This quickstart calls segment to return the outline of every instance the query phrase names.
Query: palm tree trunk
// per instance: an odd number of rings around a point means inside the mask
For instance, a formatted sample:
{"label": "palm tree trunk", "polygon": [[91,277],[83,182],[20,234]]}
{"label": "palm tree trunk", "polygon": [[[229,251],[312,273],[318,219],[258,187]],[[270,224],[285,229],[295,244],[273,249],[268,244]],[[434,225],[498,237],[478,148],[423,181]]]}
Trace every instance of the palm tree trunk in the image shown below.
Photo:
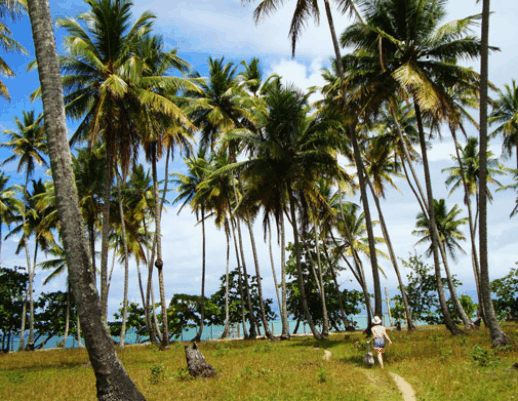
{"label": "palm tree trunk", "polygon": [[423,161],[423,166],[428,202],[428,221],[430,234],[432,243],[432,247],[439,300],[444,319],[445,324],[449,331],[454,335],[464,333],[461,329],[457,327],[453,321],[449,312],[444,293],[441,272],[438,248],[439,248],[433,201],[433,195],[430,175],[427,154],[426,142],[422,123],[420,109],[416,99],[414,99],[414,105],[416,116],[419,134],[421,150]]}
{"label": "palm tree trunk", "polygon": [[[153,291],[152,285],[153,273],[154,269],[153,262],[155,257],[156,239],[156,234],[153,239],[152,247],[151,252],[151,257],[148,253],[147,263],[148,261],[148,273],[146,291],[146,299],[144,303],[145,318],[146,322],[146,326],[149,336],[151,343],[158,346],[157,336],[155,335],[155,331],[158,326],[153,326],[151,319],[151,315],[154,314],[154,300],[155,299],[151,300],[152,291]],[[144,226],[145,234],[147,237],[147,225],[144,219]],[[151,306],[153,309],[153,314],[151,311]]]}
{"label": "palm tree trunk", "polygon": [[248,332],[246,327],[245,308],[245,297],[242,284],[243,282],[241,272],[241,267],[240,256],[238,248],[238,240],[236,234],[236,223],[233,217],[231,215],[231,222],[232,230],[234,241],[234,245],[236,257],[237,266],[238,270],[238,287],[240,296],[241,312],[243,330],[243,334],[244,338],[249,338]]}
{"label": "palm tree trunk", "polygon": [[[28,278],[28,286],[24,302],[24,306],[21,325],[19,350],[25,350],[25,340],[24,342],[26,321],[25,319],[27,299],[32,299],[33,285],[33,280],[31,264],[30,259],[30,255],[25,231],[26,221],[26,207],[28,195],[27,191],[28,191],[29,174],[27,170],[25,182],[24,193],[24,198],[22,204],[22,222],[23,226],[22,233],[22,239],[24,247],[26,258]],[[34,350],[34,335],[32,332],[32,342],[31,339],[31,334],[29,334],[29,338],[27,344],[27,350]],[[30,313],[29,315],[29,323],[32,319]],[[29,304],[29,310],[31,310],[31,306]]]}
{"label": "palm tree trunk", "polygon": [[289,339],[290,337],[288,317],[287,306],[286,274],[286,264],[285,257],[286,253],[285,238],[285,231],[284,216],[281,216],[280,220],[281,240],[281,289],[282,305],[281,312],[282,330],[281,339]]}
{"label": "palm tree trunk", "polygon": [[70,322],[70,301],[71,303],[70,294],[70,285],[71,284],[67,283],[67,302],[65,320],[65,328],[64,332],[63,339],[59,344],[58,346],[65,347],[69,332]]}
{"label": "palm tree trunk", "polygon": [[259,264],[256,245],[255,241],[255,237],[253,233],[253,228],[249,218],[246,218],[246,221],[249,233],[251,244],[254,263],[255,270],[257,279],[257,286],[259,301],[261,312],[262,321],[264,329],[265,335],[269,340],[273,340],[274,338],[269,328],[267,319],[262,290],[262,281]]}
{"label": "palm tree trunk", "polygon": [[282,305],[280,296],[279,289],[275,267],[272,246],[271,226],[268,221],[267,231],[268,229],[268,235],[269,253],[272,272],[276,296],[280,312],[282,309]]}
{"label": "palm tree trunk", "polygon": [[477,313],[479,317],[483,317],[482,308],[483,303],[480,291],[480,276],[478,258],[477,253],[475,227],[474,229],[470,196],[466,180],[464,166],[460,155],[458,142],[455,130],[451,126],[450,129],[454,142],[457,160],[459,164],[461,179],[463,184],[464,194],[464,202],[466,205],[468,212],[468,219],[470,232],[471,248],[472,262],[477,292],[479,307]]}
{"label": "palm tree trunk", "polygon": [[318,224],[314,224],[314,230],[315,242],[317,258],[318,276],[320,282],[323,320],[322,335],[325,339],[329,333],[329,321],[326,302],[325,287],[323,278],[321,258],[320,257],[320,248],[319,243],[320,237],[318,228]]}
{"label": "palm tree trunk", "polygon": [[[226,258],[225,291],[225,324],[224,329],[219,339],[223,339],[227,338],[229,331],[229,318],[230,320],[229,311],[229,273],[230,251],[230,233],[226,230]],[[228,220],[227,223],[228,225]]]}
{"label": "palm tree trunk", "polygon": [[388,249],[390,258],[394,268],[398,281],[399,286],[403,301],[405,310],[405,314],[407,322],[407,330],[412,331],[415,327],[412,322],[411,318],[411,314],[407,298],[396,257],[393,249],[390,237],[378,197],[370,179],[366,173],[366,180],[368,184],[378,212],[378,216],[380,221],[382,232],[384,238]]}
{"label": "palm tree trunk", "polygon": [[[363,206],[367,231],[373,280],[375,303],[375,315],[382,316],[382,297],[380,280],[376,253],[374,237],[365,182],[363,175],[364,168],[361,156],[355,127],[352,126],[347,130],[353,146],[354,157],[359,180],[361,199]],[[343,68],[341,61],[342,59],[329,2],[329,0],[324,0],[326,14],[334,48],[340,80],[342,95],[342,101],[345,102],[346,92],[344,82],[345,78]]]}
{"label": "palm tree trunk", "polygon": [[29,276],[29,332],[29,336],[27,344],[27,350],[34,350],[35,341],[34,338],[34,296],[32,288],[33,288],[34,278],[37,259],[38,247],[38,237],[36,237],[35,243],[33,263],[32,264],[31,272]]}
{"label": "palm tree trunk", "polygon": [[82,217],[79,209],[77,191],[74,180],[67,131],[63,100],[62,83],[58,62],[51,15],[47,0],[28,0],[28,6],[42,92],[42,96],[52,175],[56,191],[56,200],[62,226],[60,230],[66,254],[70,281],[80,316],[85,323],[85,341],[92,366],[96,376],[97,397],[99,401],[138,401],[145,400],[144,396],[140,393],[118,359],[107,329],[101,317],[102,311],[96,288],[92,285],[93,277],[84,232]]}
{"label": "palm tree trunk", "polygon": [[487,241],[487,198],[486,194],[487,180],[487,132],[488,124],[487,120],[488,98],[488,59],[489,45],[488,46],[489,30],[490,0],[482,0],[481,60],[480,87],[480,146],[479,155],[480,159],[479,182],[479,201],[480,213],[479,236],[480,264],[480,284],[484,306],[485,322],[489,328],[493,346],[501,346],[512,342],[509,338],[501,329],[496,317],[491,296],[489,277]]}
{"label": "palm tree trunk", "polygon": [[154,191],[155,209],[155,227],[156,249],[156,255],[155,266],[158,271],[159,290],[160,294],[162,318],[162,334],[161,349],[167,349],[169,345],[168,323],[167,310],[167,303],[165,294],[165,290],[163,274],[163,264],[161,246],[161,212],[157,173],[157,166],[156,143],[152,144],[152,170]]}
{"label": "palm tree trunk", "polygon": [[202,267],[201,300],[201,304],[200,323],[199,330],[196,336],[196,341],[200,342],[202,334],[205,316],[205,271],[206,265],[205,267],[206,257],[206,247],[205,224],[205,211],[202,205],[201,212],[202,234]]}
{"label": "palm tree trunk", "polygon": [[320,341],[321,335],[316,328],[314,324],[309,310],[305,293],[301,263],[300,248],[295,210],[295,201],[293,197],[293,194],[289,194],[290,200],[291,222],[293,229],[294,243],[296,260],[297,274],[297,282],[299,287],[300,299],[304,313],[305,313],[306,320],[315,339]]}
{"label": "palm tree trunk", "polygon": [[129,272],[129,267],[128,263],[129,255],[127,243],[126,232],[124,217],[124,213],[122,201],[121,186],[121,178],[119,173],[117,170],[116,174],[119,209],[121,224],[122,239],[124,251],[124,286],[123,297],[122,320],[120,335],[119,348],[123,350],[125,340],[128,303]]}
{"label": "palm tree trunk", "polygon": [[111,143],[107,143],[106,158],[106,169],[103,205],[102,213],[103,217],[101,251],[101,271],[100,280],[102,317],[105,322],[107,318],[108,306],[108,254],[110,229],[111,229],[109,220],[110,216],[111,198],[111,192],[113,177],[113,172],[115,152]]}
{"label": "palm tree trunk", "polygon": [[81,317],[77,316],[77,329],[76,333],[77,337],[78,347],[79,349],[83,349],[84,347],[81,340],[81,329],[80,318]]}

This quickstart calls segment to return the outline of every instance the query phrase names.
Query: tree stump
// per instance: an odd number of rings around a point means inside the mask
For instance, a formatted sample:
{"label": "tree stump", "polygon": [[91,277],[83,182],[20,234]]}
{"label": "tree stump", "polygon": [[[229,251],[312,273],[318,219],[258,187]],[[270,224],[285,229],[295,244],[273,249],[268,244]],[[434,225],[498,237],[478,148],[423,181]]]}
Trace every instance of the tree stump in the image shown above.
{"label": "tree stump", "polygon": [[217,372],[211,365],[207,363],[204,357],[200,351],[195,341],[194,340],[192,346],[185,346],[185,352],[188,370],[192,377],[201,377],[208,378],[216,376]]}

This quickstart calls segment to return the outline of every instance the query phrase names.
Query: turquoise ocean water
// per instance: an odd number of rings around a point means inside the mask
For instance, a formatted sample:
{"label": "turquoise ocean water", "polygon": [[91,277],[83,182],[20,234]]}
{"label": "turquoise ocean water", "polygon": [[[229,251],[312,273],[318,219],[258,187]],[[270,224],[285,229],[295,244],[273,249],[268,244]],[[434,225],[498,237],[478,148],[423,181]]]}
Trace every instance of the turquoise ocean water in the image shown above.
{"label": "turquoise ocean water", "polygon": [[[215,326],[204,326],[204,331],[202,336],[202,340],[218,339],[223,332],[224,326],[213,325]],[[181,341],[189,341],[195,337],[197,332],[197,328],[185,328],[179,339]],[[142,342],[145,338],[139,338],[131,328],[126,335],[125,343],[130,344]],[[359,315],[352,318],[357,323],[356,328],[359,330],[367,328],[367,315]],[[280,335],[282,331],[282,324],[280,320],[276,320],[269,322],[270,329],[274,335]],[[43,348],[45,349],[57,347],[57,344],[62,340],[62,336],[55,336],[48,341]],[[242,326],[238,327],[236,325],[232,327],[229,338],[237,338],[242,336]],[[68,336],[65,346],[67,348],[73,348],[78,346],[77,339],[72,336]],[[300,323],[297,334],[310,333],[310,330],[307,324]],[[10,346],[10,350],[18,350],[19,338],[13,338]],[[289,321],[290,333],[293,333],[296,326],[296,320]],[[389,325],[388,315],[383,317],[384,325]],[[36,344],[37,347],[45,338],[41,338]],[[118,341],[119,337],[113,337],[113,341]],[[27,331],[25,339],[29,336]],[[340,327],[341,331],[345,328]],[[261,329],[261,334],[263,333]]]}

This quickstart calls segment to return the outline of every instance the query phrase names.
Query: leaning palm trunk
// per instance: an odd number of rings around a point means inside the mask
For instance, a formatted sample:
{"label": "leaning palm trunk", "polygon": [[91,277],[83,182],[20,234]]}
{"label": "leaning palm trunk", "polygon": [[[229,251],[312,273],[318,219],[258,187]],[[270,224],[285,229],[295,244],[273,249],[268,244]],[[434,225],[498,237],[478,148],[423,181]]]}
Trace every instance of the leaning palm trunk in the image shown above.
{"label": "leaning palm trunk", "polygon": [[422,124],[420,108],[417,103],[417,99],[414,99],[414,105],[418,127],[421,150],[423,161],[423,165],[428,205],[428,220],[429,228],[432,244],[432,248],[435,270],[437,285],[437,289],[440,305],[443,315],[445,324],[449,331],[454,335],[459,334],[463,334],[463,331],[455,325],[450,315],[444,294],[441,272],[438,248],[439,248],[433,201],[433,195],[430,176],[427,154],[426,142]]}
{"label": "leaning palm trunk", "polygon": [[399,286],[401,293],[404,306],[405,310],[405,314],[407,322],[407,330],[411,331],[415,328],[412,322],[411,318],[411,314],[406,293],[399,269],[397,261],[392,245],[390,237],[386,224],[379,200],[379,198],[376,192],[368,175],[366,173],[366,180],[368,184],[375,203],[377,209],[382,231],[389,253],[390,258],[394,268],[398,281]]}
{"label": "leaning palm trunk", "polygon": [[[282,305],[280,296],[279,292],[279,288],[278,284],[277,277],[273,255],[272,246],[272,244],[271,227],[269,223],[267,227],[268,233],[268,238],[269,250],[270,262],[272,270],[272,274],[273,278],[277,301],[278,302],[279,310],[280,312],[282,309]],[[281,320],[282,322],[282,317]]]}
{"label": "leaning palm trunk", "polygon": [[129,255],[127,243],[126,232],[123,207],[122,201],[121,186],[121,179],[120,175],[117,170],[116,174],[117,184],[117,190],[119,207],[119,211],[121,223],[121,229],[123,246],[124,254],[124,288],[123,297],[122,320],[120,335],[119,348],[122,349],[124,348],[126,329],[128,298],[129,274],[129,267],[128,263]]}
{"label": "leaning palm trunk", "polygon": [[262,287],[260,270],[255,240],[255,237],[253,233],[253,228],[249,218],[247,216],[246,221],[250,237],[251,244],[254,263],[257,280],[257,286],[259,301],[261,312],[261,316],[264,329],[265,335],[269,340],[273,340],[274,338],[269,328],[264,302],[262,291]]}
{"label": "leaning palm trunk", "polygon": [[107,318],[108,306],[108,257],[110,226],[110,222],[111,192],[113,177],[113,172],[115,152],[111,143],[106,143],[106,169],[103,205],[102,214],[102,231],[101,254],[101,262],[100,283],[101,299],[102,317],[105,322]]}
{"label": "leaning palm trunk", "polygon": [[[357,137],[356,127],[352,126],[348,130],[348,135],[352,142],[355,162],[359,180],[361,199],[363,206],[367,231],[370,258],[371,262],[373,280],[375,303],[375,315],[382,316],[382,297],[380,280],[373,232],[365,181],[363,175],[364,168]],[[342,59],[331,11],[329,0],[324,0],[325,9],[334,49],[336,60],[341,61]],[[345,107],[346,92],[345,83],[345,78],[342,63],[338,61],[336,64],[338,69],[340,81],[340,86],[342,94],[342,101]]]}
{"label": "leaning palm trunk", "polygon": [[321,340],[321,335],[316,328],[314,324],[309,310],[305,293],[301,263],[300,248],[297,225],[295,210],[295,201],[292,194],[290,194],[291,223],[293,228],[294,243],[295,249],[296,262],[297,272],[297,282],[299,287],[300,299],[304,313],[305,313],[306,320],[315,339],[317,340]]}
{"label": "leaning palm trunk", "polygon": [[77,306],[78,314],[85,323],[85,341],[90,359],[96,378],[97,398],[101,401],[140,401],[145,399],[127,374],[117,357],[106,326],[102,320],[102,311],[96,289],[92,284],[93,278],[84,231],[81,213],[79,209],[77,191],[74,180],[67,131],[63,100],[62,83],[58,62],[51,15],[47,0],[28,0],[28,6],[42,92],[43,107],[45,116],[45,127],[47,134],[52,176],[55,185],[57,206],[62,226],[60,231],[66,255],[70,281]]}
{"label": "leaning palm trunk", "polygon": [[480,306],[477,312],[478,317],[483,317],[483,303],[480,291],[480,272],[478,260],[476,243],[475,241],[476,237],[471,206],[471,201],[466,180],[464,166],[460,155],[458,142],[455,130],[451,127],[449,127],[454,141],[457,160],[459,164],[460,173],[464,191],[464,202],[466,205],[468,212],[468,220],[470,232],[472,262],[477,292],[478,302]]}
{"label": "leaning palm trunk", "polygon": [[479,200],[480,213],[479,236],[480,266],[480,287],[484,306],[485,322],[489,328],[493,346],[501,346],[512,342],[509,338],[501,329],[496,317],[492,300],[489,279],[487,237],[487,199],[486,195],[487,179],[487,130],[488,124],[487,119],[488,97],[488,57],[489,47],[488,43],[489,29],[490,0],[482,0],[481,62],[480,77],[480,141]]}
{"label": "leaning palm trunk", "polygon": [[241,310],[241,314],[243,330],[243,334],[244,338],[249,338],[248,332],[246,327],[245,308],[245,295],[243,289],[243,283],[241,269],[241,264],[239,251],[238,246],[238,240],[236,234],[236,223],[233,217],[231,217],[232,230],[234,241],[234,246],[237,264],[238,270],[238,286],[240,297]]}
{"label": "leaning palm trunk", "polygon": [[157,173],[157,163],[156,144],[154,142],[152,152],[152,169],[154,193],[155,209],[155,228],[156,250],[156,255],[155,266],[158,271],[159,288],[160,294],[162,318],[162,335],[161,348],[166,349],[169,345],[168,323],[167,310],[167,303],[165,294],[165,290],[163,274],[163,264],[161,246],[161,212]]}

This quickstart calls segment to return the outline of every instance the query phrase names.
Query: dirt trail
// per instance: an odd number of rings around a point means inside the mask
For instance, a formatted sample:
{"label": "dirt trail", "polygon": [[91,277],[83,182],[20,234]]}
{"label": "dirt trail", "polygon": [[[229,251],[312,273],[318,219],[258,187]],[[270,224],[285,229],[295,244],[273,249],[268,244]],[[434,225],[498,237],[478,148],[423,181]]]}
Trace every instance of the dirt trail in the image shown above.
{"label": "dirt trail", "polygon": [[392,372],[388,372],[394,380],[396,384],[403,396],[403,400],[406,401],[414,401],[416,400],[414,391],[410,384],[405,381],[402,377]]}

